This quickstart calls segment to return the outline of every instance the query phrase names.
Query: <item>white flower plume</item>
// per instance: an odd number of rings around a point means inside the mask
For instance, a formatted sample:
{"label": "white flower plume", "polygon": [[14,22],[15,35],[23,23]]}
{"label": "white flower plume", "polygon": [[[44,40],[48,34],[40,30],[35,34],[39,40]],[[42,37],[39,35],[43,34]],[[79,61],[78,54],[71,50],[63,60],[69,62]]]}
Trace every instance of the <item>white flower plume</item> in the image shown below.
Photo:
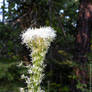
{"label": "white flower plume", "polygon": [[49,39],[49,37],[52,41],[56,36],[56,34],[54,29],[50,27],[42,27],[38,28],[33,28],[35,29],[31,28],[27,29],[27,31],[24,31],[22,34],[22,42],[27,44],[28,43],[33,40],[34,40],[35,37],[40,37],[44,39],[46,38]]}
{"label": "white flower plume", "polygon": [[31,61],[33,65],[32,66],[28,66],[28,73],[31,75],[28,77],[23,75],[20,77],[25,78],[27,84],[28,90],[28,92],[45,92],[45,91],[40,89],[42,88],[40,85],[42,81],[43,77],[44,79],[44,73],[43,75],[44,69],[46,65],[44,62],[45,56],[51,43],[55,38],[56,36],[56,32],[53,28],[49,27],[39,27],[41,28],[37,28],[33,29],[34,28],[29,28],[21,34],[22,40],[23,45],[24,43],[26,44],[28,48],[30,48],[32,52],[31,52],[29,56],[33,57],[32,58],[32,61]]}

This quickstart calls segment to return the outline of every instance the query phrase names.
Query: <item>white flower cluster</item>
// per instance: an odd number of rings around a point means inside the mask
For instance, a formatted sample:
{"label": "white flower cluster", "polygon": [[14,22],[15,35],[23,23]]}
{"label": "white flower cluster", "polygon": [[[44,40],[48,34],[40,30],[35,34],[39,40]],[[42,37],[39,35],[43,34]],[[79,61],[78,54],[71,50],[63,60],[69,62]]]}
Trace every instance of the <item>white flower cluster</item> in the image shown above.
{"label": "white flower cluster", "polygon": [[21,36],[22,38],[22,43],[24,43],[28,46],[27,47],[31,49],[32,51],[30,55],[32,57],[32,61],[31,61],[33,65],[31,67],[30,65],[26,68],[28,68],[28,72],[30,75],[30,77],[22,75],[21,77],[25,79],[27,84],[28,90],[28,92],[44,92],[44,90],[41,90],[41,89],[40,85],[44,76],[43,72],[46,65],[44,63],[45,56],[49,47],[51,42],[53,41],[56,36],[55,30],[53,28],[49,27],[42,27],[38,29],[37,28],[33,29],[29,28],[27,31],[23,32]]}
{"label": "white flower cluster", "polygon": [[26,43],[27,45],[30,41],[34,40],[35,37],[40,37],[44,39],[44,38],[51,39],[53,40],[56,36],[55,30],[53,28],[49,27],[40,27],[42,28],[37,29],[39,28],[32,29],[34,28],[30,28],[26,30],[28,31],[24,31],[21,36],[22,36],[22,43]]}

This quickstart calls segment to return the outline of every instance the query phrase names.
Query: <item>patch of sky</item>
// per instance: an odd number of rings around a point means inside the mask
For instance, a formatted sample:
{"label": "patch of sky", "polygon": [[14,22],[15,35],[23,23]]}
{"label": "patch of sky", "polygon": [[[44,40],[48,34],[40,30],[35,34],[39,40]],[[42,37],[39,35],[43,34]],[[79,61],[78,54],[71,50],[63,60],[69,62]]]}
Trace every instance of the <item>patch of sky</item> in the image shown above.
{"label": "patch of sky", "polygon": [[76,12],[77,13],[80,11],[77,9]]}
{"label": "patch of sky", "polygon": [[65,19],[69,19],[70,17],[69,16],[65,16]]}
{"label": "patch of sky", "polygon": [[61,15],[65,12],[64,11],[62,8],[59,12],[59,15]]}
{"label": "patch of sky", "polygon": [[64,9],[63,11],[61,8],[60,13],[64,13]]}
{"label": "patch of sky", "polygon": [[72,23],[73,27],[76,27],[77,25],[77,23],[73,22]]}
{"label": "patch of sky", "polygon": [[15,4],[15,8],[17,11],[17,4]]}
{"label": "patch of sky", "polygon": [[[2,21],[2,17],[3,19],[2,15],[3,16],[2,8],[1,8],[3,5],[3,0],[0,0],[0,21]],[[5,0],[5,11],[8,12],[8,4],[7,0]],[[17,10],[17,5],[16,3],[14,9]],[[7,16],[5,16],[5,19],[7,19]]]}
{"label": "patch of sky", "polygon": [[[2,14],[2,8],[1,8],[3,5],[3,0],[0,0],[0,20],[1,22],[3,17],[2,16],[3,12]],[[8,4],[7,0],[5,0],[5,11],[8,11],[7,6],[8,8]]]}
{"label": "patch of sky", "polygon": [[63,14],[64,12],[64,10],[62,9],[59,11],[59,15]]}
{"label": "patch of sky", "polygon": [[2,11],[1,7],[3,4],[3,0],[0,0],[0,23],[2,20]]}

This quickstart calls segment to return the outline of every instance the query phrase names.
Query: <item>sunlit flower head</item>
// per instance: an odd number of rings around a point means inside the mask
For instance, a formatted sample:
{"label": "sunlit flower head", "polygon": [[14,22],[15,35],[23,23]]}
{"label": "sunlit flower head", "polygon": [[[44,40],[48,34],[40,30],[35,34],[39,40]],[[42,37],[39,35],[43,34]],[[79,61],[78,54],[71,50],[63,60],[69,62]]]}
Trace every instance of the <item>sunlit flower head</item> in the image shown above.
{"label": "sunlit flower head", "polygon": [[56,36],[55,30],[53,28],[49,27],[39,27],[41,28],[36,28],[32,29],[34,28],[29,28],[23,32],[21,36],[22,36],[22,42],[27,44],[28,43],[33,40],[36,40],[33,38],[38,37],[45,39],[45,38],[53,40]]}

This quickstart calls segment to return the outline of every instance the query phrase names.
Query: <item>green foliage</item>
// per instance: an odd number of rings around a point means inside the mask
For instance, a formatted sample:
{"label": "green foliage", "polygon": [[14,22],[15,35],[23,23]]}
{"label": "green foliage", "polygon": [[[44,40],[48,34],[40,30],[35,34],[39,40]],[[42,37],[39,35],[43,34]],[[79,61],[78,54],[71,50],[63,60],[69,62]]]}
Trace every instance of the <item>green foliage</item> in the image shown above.
{"label": "green foliage", "polygon": [[8,25],[0,24],[0,82],[1,80],[0,85],[0,92],[12,91],[16,89],[17,91],[15,92],[19,92],[18,91],[17,87],[20,87],[24,85],[22,82],[22,80],[20,78],[20,74],[22,74],[24,69],[25,72],[25,69],[21,67],[20,68],[16,66],[18,65],[20,61],[20,57],[19,52],[23,49],[19,47],[21,46],[19,42],[18,43],[19,39],[19,32],[20,34],[19,28],[16,32],[14,28],[10,27],[10,25]]}
{"label": "green foliage", "polygon": [[77,89],[79,89],[84,92],[84,91],[88,92],[87,91],[86,87],[87,89],[87,84],[83,84],[78,81],[78,84],[76,85],[77,87]]}

